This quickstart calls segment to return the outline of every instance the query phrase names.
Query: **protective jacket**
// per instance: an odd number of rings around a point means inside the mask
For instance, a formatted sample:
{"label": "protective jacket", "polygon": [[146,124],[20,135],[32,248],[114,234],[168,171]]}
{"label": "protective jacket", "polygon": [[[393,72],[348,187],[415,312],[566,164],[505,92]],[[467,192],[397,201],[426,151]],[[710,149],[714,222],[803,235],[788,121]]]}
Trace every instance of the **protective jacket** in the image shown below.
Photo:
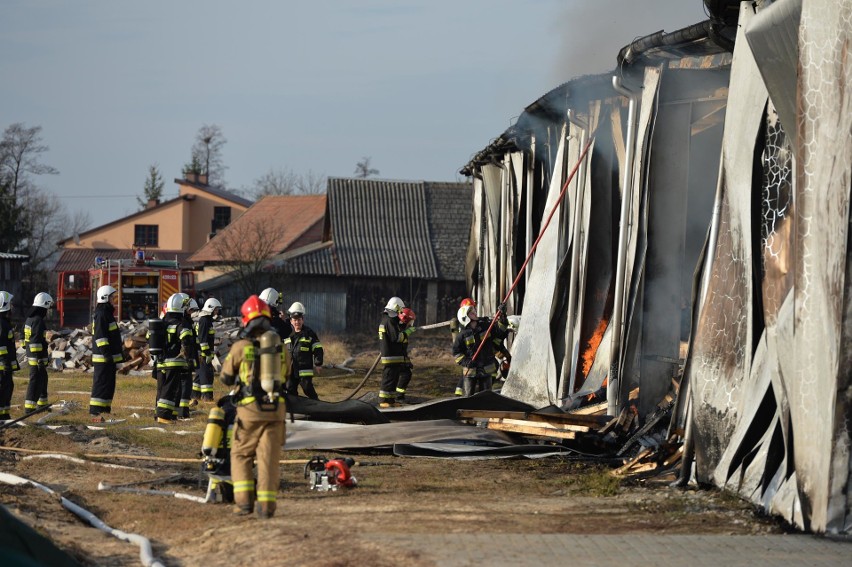
{"label": "protective jacket", "polygon": [[322,366],[323,362],[323,347],[316,333],[309,327],[303,326],[301,331],[297,333],[294,331],[283,341],[285,349],[289,350],[293,361],[294,370],[297,374],[299,378],[310,377],[314,377],[314,367]]}
{"label": "protective jacket", "polygon": [[166,333],[166,343],[162,360],[158,361],[157,368],[163,370],[174,368],[188,368],[191,360],[195,360],[195,339],[191,328],[181,313],[170,313],[165,314],[164,322]]}
{"label": "protective jacket", "polygon": [[502,352],[507,358],[510,354],[503,343],[508,334],[508,327],[499,321],[492,327],[490,335],[483,345],[475,361],[473,358],[491,322],[490,318],[484,317],[470,323],[467,327],[461,329],[453,344],[453,355],[456,363],[466,368],[480,368],[489,373],[496,371],[495,351]]}
{"label": "protective jacket", "polygon": [[[260,348],[259,341],[244,338],[234,343],[223,363],[220,377],[223,383],[228,386],[235,386],[234,402],[238,407],[260,402],[266,393],[262,388],[260,383],[259,368],[260,362],[258,352]],[[277,402],[283,402],[283,387],[291,373],[291,358],[288,350],[282,348],[280,353],[281,361],[281,373],[279,389],[276,393]]]}
{"label": "protective jacket", "polygon": [[206,361],[213,356],[213,352],[215,336],[215,330],[213,326],[213,319],[212,315],[201,315],[195,324],[195,332],[200,352],[200,357]]}
{"label": "protective jacket", "polygon": [[0,372],[8,370],[14,371],[19,370],[19,365],[17,360],[16,351],[13,328],[9,319],[5,313],[0,313]]}
{"label": "protective jacket", "polygon": [[120,363],[123,359],[123,355],[120,331],[114,316],[114,306],[109,303],[99,303],[95,309],[92,325],[92,333],[94,341],[92,347],[92,363],[103,363],[107,362]]}
{"label": "protective jacket", "polygon": [[294,331],[289,321],[285,320],[280,317],[280,313],[275,306],[269,305],[272,317],[271,318],[271,327],[280,335],[283,344],[284,339],[289,336]]}
{"label": "protective jacket", "polygon": [[29,366],[47,365],[48,361],[48,343],[46,339],[46,328],[44,320],[47,310],[42,307],[33,307],[28,318],[25,320],[24,331],[24,341],[26,345],[26,355]]}
{"label": "protective jacket", "polygon": [[381,361],[383,365],[387,365],[408,364],[407,349],[409,336],[414,332],[414,327],[403,328],[397,314],[393,312],[385,311],[382,316],[378,329],[378,334],[380,345]]}

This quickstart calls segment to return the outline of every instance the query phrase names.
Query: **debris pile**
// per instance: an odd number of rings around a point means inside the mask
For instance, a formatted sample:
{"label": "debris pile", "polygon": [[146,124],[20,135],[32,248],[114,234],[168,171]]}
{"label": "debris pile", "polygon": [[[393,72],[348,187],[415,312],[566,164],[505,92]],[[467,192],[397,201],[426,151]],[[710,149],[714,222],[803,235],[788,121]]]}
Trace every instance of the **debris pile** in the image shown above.
{"label": "debris pile", "polygon": [[[92,367],[92,350],[93,338],[90,327],[49,331],[45,334],[49,344],[48,349],[50,361],[49,368],[54,371],[90,371]],[[120,321],[119,326],[122,338],[124,362],[118,370],[119,374],[127,374],[131,371],[143,371],[150,368],[152,363],[148,348],[147,334],[148,326],[146,321]],[[232,343],[236,341],[240,330],[239,319],[231,317],[214,321],[215,337],[213,367],[218,371],[221,366],[220,362],[227,354]],[[21,368],[27,367],[26,352],[22,341],[18,341],[16,353]]]}
{"label": "debris pile", "polygon": [[[631,402],[615,417],[605,415],[607,403],[591,404],[566,412],[554,407],[530,412],[512,411],[458,410],[458,419],[489,429],[501,431],[524,437],[531,443],[557,445],[577,451],[583,455],[604,458],[621,465],[612,471],[614,476],[644,478],[669,473],[673,475],[683,456],[683,431],[669,427],[676,398],[676,393],[670,392],[658,405],[656,411],[646,417],[640,428],[637,407]],[[635,400],[639,389],[631,393],[631,400]]]}

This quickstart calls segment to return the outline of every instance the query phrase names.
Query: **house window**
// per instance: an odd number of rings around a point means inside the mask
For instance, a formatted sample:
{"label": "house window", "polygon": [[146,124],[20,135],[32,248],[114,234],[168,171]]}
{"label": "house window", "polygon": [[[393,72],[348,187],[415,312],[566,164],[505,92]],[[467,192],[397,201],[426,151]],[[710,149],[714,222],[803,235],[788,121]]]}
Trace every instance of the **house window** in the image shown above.
{"label": "house window", "polygon": [[134,247],[158,247],[158,225],[134,225]]}
{"label": "house window", "polygon": [[231,207],[221,206],[223,207],[214,207],[214,213],[211,225],[211,232],[215,232],[229,225],[231,220]]}

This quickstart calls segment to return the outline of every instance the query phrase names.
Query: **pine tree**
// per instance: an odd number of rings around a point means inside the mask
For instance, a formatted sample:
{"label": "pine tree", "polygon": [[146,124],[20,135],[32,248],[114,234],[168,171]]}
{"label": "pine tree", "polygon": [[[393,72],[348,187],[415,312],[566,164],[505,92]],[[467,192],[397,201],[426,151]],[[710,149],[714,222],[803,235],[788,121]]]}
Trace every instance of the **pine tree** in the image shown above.
{"label": "pine tree", "polygon": [[149,166],[149,172],[144,185],[144,198],[137,197],[137,201],[142,209],[146,208],[149,202],[154,201],[159,202],[162,196],[164,187],[164,182],[156,164]]}

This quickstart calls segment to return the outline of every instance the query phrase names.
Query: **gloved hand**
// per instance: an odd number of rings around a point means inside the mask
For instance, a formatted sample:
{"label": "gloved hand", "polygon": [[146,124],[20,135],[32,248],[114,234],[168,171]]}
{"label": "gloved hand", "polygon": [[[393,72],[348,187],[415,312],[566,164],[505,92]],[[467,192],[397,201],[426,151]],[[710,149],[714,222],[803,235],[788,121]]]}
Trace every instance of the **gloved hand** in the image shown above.
{"label": "gloved hand", "polygon": [[405,334],[410,336],[412,334],[416,331],[416,327],[412,326],[407,328],[403,331]]}
{"label": "gloved hand", "polygon": [[204,357],[204,362],[207,364],[211,364],[213,359],[213,355],[208,355]]}
{"label": "gloved hand", "polygon": [[506,314],[506,311],[507,307],[505,301],[504,303],[500,303],[498,306],[498,311],[503,314]]}

